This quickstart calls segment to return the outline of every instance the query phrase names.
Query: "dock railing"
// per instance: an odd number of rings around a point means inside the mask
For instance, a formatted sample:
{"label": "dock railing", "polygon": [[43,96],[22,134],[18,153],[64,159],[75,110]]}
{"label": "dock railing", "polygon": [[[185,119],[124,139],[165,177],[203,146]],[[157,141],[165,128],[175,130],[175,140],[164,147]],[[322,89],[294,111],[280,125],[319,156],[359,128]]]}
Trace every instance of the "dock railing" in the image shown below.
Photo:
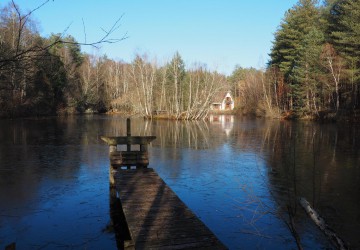
{"label": "dock railing", "polygon": [[[132,167],[137,168],[147,168],[149,164],[148,146],[152,141],[156,139],[156,136],[131,136],[131,122],[130,118],[127,118],[127,136],[115,136],[111,137],[107,136],[101,136],[101,139],[106,142],[109,146],[110,168],[110,184],[114,184],[113,175],[118,168],[123,169],[131,169]],[[118,145],[126,145],[126,151],[118,151]],[[132,150],[134,145],[139,145],[141,150]]]}

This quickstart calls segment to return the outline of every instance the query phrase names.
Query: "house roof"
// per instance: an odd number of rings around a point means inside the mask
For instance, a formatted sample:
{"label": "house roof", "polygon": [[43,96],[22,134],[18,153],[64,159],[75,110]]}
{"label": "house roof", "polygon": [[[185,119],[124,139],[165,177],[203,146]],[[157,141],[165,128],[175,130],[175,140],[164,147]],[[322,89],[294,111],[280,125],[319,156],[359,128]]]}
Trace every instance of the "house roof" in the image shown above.
{"label": "house roof", "polygon": [[213,100],[212,103],[222,103],[222,102],[227,94],[228,93],[230,93],[231,96],[231,94],[230,91],[220,91],[216,93],[215,93],[212,100]]}

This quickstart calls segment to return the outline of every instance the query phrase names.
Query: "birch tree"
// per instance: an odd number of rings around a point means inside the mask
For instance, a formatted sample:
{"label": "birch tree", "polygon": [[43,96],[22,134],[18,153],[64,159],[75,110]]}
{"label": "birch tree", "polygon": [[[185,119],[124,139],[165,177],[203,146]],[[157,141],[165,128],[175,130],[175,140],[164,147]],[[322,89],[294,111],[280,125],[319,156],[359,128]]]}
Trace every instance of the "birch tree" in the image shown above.
{"label": "birch tree", "polygon": [[138,110],[143,114],[147,116],[152,116],[153,106],[153,92],[156,79],[156,72],[157,68],[155,63],[149,63],[147,60],[147,56],[145,55],[141,57],[137,55],[132,64],[131,75],[132,80],[136,89],[137,97],[132,103],[141,109]]}
{"label": "birch tree", "polygon": [[226,80],[224,76],[219,74],[215,72],[211,72],[203,66],[199,66],[194,69],[188,72],[188,78],[187,105],[184,110],[183,119],[194,120],[202,119],[206,117],[209,111],[211,102],[213,97],[215,93],[224,88]]}
{"label": "birch tree", "polygon": [[335,92],[335,103],[336,111],[337,113],[340,107],[340,95],[341,83],[341,79],[344,78],[344,69],[345,63],[343,59],[336,52],[334,48],[331,44],[328,43],[324,45],[323,51],[321,57],[324,65],[330,75],[330,77],[326,79],[325,84],[331,92]]}

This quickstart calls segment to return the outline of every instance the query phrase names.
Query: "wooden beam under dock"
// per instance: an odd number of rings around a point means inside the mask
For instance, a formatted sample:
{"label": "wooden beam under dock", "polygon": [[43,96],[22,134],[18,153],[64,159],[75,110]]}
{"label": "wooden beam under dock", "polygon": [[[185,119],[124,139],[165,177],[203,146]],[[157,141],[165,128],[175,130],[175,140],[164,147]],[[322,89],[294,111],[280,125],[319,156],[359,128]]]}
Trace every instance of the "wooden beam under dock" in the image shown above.
{"label": "wooden beam under dock", "polygon": [[120,199],[124,213],[135,249],[187,249],[191,248],[196,249],[227,249],[210,230],[180,199],[167,185],[152,168],[141,169],[135,169],[119,170],[115,175],[115,187]]}

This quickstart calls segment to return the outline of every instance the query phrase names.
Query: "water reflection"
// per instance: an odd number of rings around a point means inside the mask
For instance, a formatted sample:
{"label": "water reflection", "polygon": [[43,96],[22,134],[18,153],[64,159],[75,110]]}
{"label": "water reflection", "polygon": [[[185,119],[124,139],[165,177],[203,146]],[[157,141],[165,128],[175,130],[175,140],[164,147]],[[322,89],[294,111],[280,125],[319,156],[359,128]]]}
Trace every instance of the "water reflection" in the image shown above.
{"label": "water reflection", "polygon": [[[326,220],[329,225],[352,246],[356,248],[360,246],[356,232],[360,225],[360,202],[358,198],[360,189],[359,181],[360,175],[359,169],[360,163],[359,150],[359,131],[357,127],[343,124],[341,129],[333,124],[322,125],[311,123],[298,123],[294,124],[282,123],[271,129],[272,131],[267,138],[268,146],[270,153],[267,158],[272,171],[269,174],[270,186],[280,198],[278,200],[283,201],[285,195],[294,200],[298,197],[305,197]],[[299,203],[293,201],[292,208],[295,212]]]}
{"label": "water reflection", "polygon": [[230,134],[233,128],[234,120],[234,116],[230,115],[218,115],[213,114],[209,115],[209,121],[212,126],[215,127],[215,125],[217,125],[224,131],[227,136],[230,136]]}
{"label": "water reflection", "polygon": [[[285,242],[298,240],[301,245],[311,248],[331,247],[325,238],[303,211],[298,202],[299,197],[306,197],[332,227],[352,246],[360,246],[354,230],[359,227],[359,202],[357,198],[359,190],[359,156],[358,141],[359,133],[356,127],[350,125],[343,130],[334,124],[323,125],[306,122],[267,121],[259,119],[215,117],[200,130],[195,126],[182,126],[192,131],[179,135],[198,134],[209,138],[205,147],[198,147],[198,144],[183,143],[180,150],[163,148],[164,144],[154,145],[153,156],[161,161],[155,168],[187,203],[200,215],[208,214],[203,219],[212,226],[220,238],[227,238],[231,247],[241,246],[250,246],[255,241],[262,247],[276,247],[278,243],[273,243],[274,239]],[[162,134],[165,126],[157,126],[156,135]],[[218,227],[225,222],[221,218],[231,218],[226,220],[227,228]],[[341,204],[334,203],[337,196],[342,196]],[[176,137],[172,142],[185,141],[183,137]],[[205,203],[214,207],[205,209],[201,206]],[[287,243],[289,248],[296,246]],[[346,170],[346,164],[351,170]],[[339,135],[344,132],[348,135]],[[232,231],[228,228],[237,228]],[[343,216],[348,216],[344,221]]]}
{"label": "water reflection", "polygon": [[145,123],[150,124],[151,129],[151,133],[156,135],[158,139],[153,142],[153,146],[159,146],[163,148],[167,147],[176,150],[179,148],[191,148],[196,150],[201,149],[209,148],[209,129],[208,124],[204,121],[174,121],[160,120],[151,121],[153,122],[148,121]]}
{"label": "water reflection", "polygon": [[0,249],[15,241],[18,249],[52,249],[58,247],[86,248],[89,244],[93,247],[110,246],[111,250],[114,241],[110,235],[106,234],[103,230],[109,220],[107,192],[108,192],[107,173],[107,152],[97,143],[98,132],[103,130],[101,124],[88,117],[69,117],[63,118],[4,120],[0,121],[0,152],[0,201]]}
{"label": "water reflection", "polygon": [[[292,222],[304,248],[322,248],[331,247],[325,238],[302,211],[297,202],[297,197],[305,197],[325,218],[332,228],[354,248],[359,248],[360,244],[356,233],[360,225],[360,202],[358,198],[360,190],[359,156],[360,130],[354,125],[319,124],[303,122],[270,121],[229,116],[216,116],[206,122],[177,121],[133,119],[131,131],[133,135],[154,135],[158,137],[150,147],[150,164],[187,205],[207,224],[230,249],[257,248],[265,249],[296,248],[294,237],[289,228]],[[55,247],[114,249],[122,244],[115,236],[117,232],[114,222],[119,215],[110,212],[118,203],[109,192],[108,173],[108,148],[100,139],[101,135],[113,136],[126,134],[126,124],[124,116],[91,116],[36,119],[0,120],[0,249],[14,241],[19,249],[51,249]],[[114,231],[109,230],[109,225],[113,225]]]}

